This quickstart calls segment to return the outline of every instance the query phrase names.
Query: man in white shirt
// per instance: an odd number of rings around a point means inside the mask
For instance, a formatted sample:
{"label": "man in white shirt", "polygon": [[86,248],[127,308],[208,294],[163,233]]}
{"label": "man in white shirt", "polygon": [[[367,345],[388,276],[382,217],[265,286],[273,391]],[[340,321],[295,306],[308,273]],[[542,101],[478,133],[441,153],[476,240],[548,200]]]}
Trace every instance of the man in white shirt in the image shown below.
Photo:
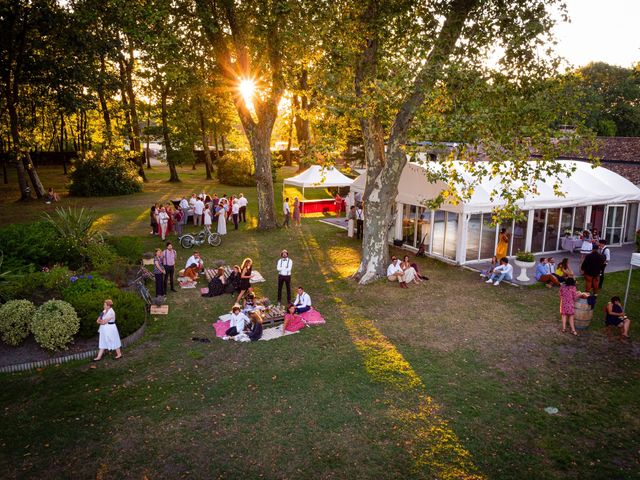
{"label": "man in white shirt", "polygon": [[194,207],[197,200],[195,192],[191,197],[189,201],[189,204],[192,209]]}
{"label": "man in white shirt", "polygon": [[232,214],[235,230],[238,230],[238,226],[240,213],[240,208],[241,210],[239,199],[234,198],[232,201]]}
{"label": "man in white shirt", "polygon": [[363,236],[364,214],[363,209],[361,204],[356,205],[356,238],[362,240]]}
{"label": "man in white shirt", "polygon": [[278,281],[278,291],[277,300],[278,304],[281,304],[282,290],[283,285],[286,285],[287,297],[287,305],[291,304],[291,275],[293,262],[288,256],[288,251],[284,249],[281,253],[281,258],[277,261]]}
{"label": "man in white shirt", "polygon": [[182,223],[184,226],[187,222],[188,217],[189,213],[189,207],[190,209],[189,203],[186,198],[187,197],[183,196],[179,204],[179,207],[182,212],[183,216],[182,219]]}
{"label": "man in white shirt", "polygon": [[157,216],[160,229],[161,239],[164,241],[166,237],[168,228],[169,215],[166,212],[165,208],[161,207],[159,212]]}
{"label": "man in white shirt", "polygon": [[248,204],[248,200],[244,197],[243,193],[240,193],[238,200],[239,208],[239,220],[243,222],[244,223],[246,223],[246,209]]}
{"label": "man in white shirt", "polygon": [[304,292],[303,287],[299,286],[297,290],[298,293],[294,302],[294,306],[296,307],[296,313],[303,313],[310,310],[312,305],[310,297],[308,293]]}
{"label": "man in white shirt", "polygon": [[404,276],[404,272],[398,261],[397,257],[392,256],[391,260],[391,264],[387,267],[387,277],[389,281],[398,281],[401,288],[409,288],[405,281]]}
{"label": "man in white shirt", "polygon": [[198,198],[195,203],[194,208],[194,225],[201,225],[205,206],[203,201],[199,198]]}
{"label": "man in white shirt", "polygon": [[290,216],[290,210],[289,199],[288,197],[284,199],[283,206],[283,212],[284,218],[283,227],[289,227]]}
{"label": "man in white shirt", "polygon": [[513,266],[508,263],[509,261],[507,257],[503,257],[500,261],[500,265],[494,268],[493,273],[489,279],[484,283],[493,283],[494,286],[498,286],[503,279],[508,279],[506,280],[511,281],[513,277]]}
{"label": "man in white shirt", "polygon": [[241,312],[241,308],[239,304],[235,304],[232,309],[232,313],[230,315],[230,326],[225,333],[223,340],[227,340],[231,337],[234,337],[239,334],[243,333],[245,326],[251,323],[249,319],[245,314]]}
{"label": "man in white shirt", "polygon": [[187,261],[185,267],[185,269],[189,267],[193,264],[197,265],[199,273],[204,271],[204,265],[203,260],[202,260],[198,251],[196,251]]}
{"label": "man in white shirt", "polygon": [[610,249],[606,246],[608,242],[604,239],[600,239],[598,243],[599,254],[600,252],[604,256],[605,260],[599,280],[599,288],[602,288],[604,282],[605,276],[605,271],[606,267],[610,261],[611,257]]}

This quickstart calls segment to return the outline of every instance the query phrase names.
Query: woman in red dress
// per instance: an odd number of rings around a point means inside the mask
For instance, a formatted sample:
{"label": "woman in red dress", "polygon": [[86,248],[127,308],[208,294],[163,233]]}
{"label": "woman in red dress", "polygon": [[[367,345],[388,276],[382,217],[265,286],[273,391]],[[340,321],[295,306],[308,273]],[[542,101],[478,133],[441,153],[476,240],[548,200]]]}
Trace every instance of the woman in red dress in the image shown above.
{"label": "woman in red dress", "polygon": [[169,215],[167,232],[169,235],[170,233],[174,233],[174,209],[172,203],[168,202],[165,207],[166,213]]}
{"label": "woman in red dress", "polygon": [[288,313],[284,317],[284,321],[282,329],[282,335],[285,335],[285,332],[296,332],[300,330],[306,326],[305,322],[303,318],[299,315],[295,313],[296,308],[294,304],[289,304],[287,309]]}

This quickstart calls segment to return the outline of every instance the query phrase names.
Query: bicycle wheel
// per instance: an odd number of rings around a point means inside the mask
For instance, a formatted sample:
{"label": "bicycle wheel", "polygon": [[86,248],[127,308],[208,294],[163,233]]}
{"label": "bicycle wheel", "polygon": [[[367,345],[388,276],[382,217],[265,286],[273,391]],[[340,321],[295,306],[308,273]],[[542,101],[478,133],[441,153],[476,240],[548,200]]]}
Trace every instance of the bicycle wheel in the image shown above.
{"label": "bicycle wheel", "polygon": [[216,233],[210,233],[208,237],[208,241],[209,245],[214,246],[218,246],[221,244],[222,238],[220,234]]}
{"label": "bicycle wheel", "polygon": [[138,291],[140,295],[147,305],[149,305],[153,302],[150,295],[144,284],[140,283],[138,285]]}
{"label": "bicycle wheel", "polygon": [[188,249],[193,247],[195,240],[193,236],[188,234],[181,237],[180,238],[180,245],[184,248]]}

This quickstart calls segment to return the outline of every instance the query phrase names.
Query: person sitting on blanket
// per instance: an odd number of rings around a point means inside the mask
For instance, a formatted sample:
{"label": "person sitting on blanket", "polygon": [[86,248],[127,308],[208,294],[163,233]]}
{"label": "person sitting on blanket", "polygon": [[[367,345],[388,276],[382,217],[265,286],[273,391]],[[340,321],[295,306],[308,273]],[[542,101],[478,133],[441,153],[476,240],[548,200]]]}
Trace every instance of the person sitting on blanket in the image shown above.
{"label": "person sitting on blanket", "polygon": [[193,282],[197,281],[198,277],[198,267],[196,263],[192,263],[185,269],[182,275],[182,277],[187,278],[191,281]]}
{"label": "person sitting on blanket", "polygon": [[233,295],[237,294],[240,290],[240,268],[238,265],[234,265],[232,271],[226,281],[225,293],[229,293]]}
{"label": "person sitting on blanket", "polygon": [[308,293],[304,292],[303,287],[299,286],[297,290],[297,295],[294,301],[294,305],[296,308],[296,313],[303,313],[310,310],[312,305],[311,299]]}
{"label": "person sitting on blanket", "polygon": [[242,310],[245,314],[253,312],[256,308],[256,303],[255,294],[253,291],[249,291],[246,295],[244,300],[243,303],[243,308]]}
{"label": "person sitting on blanket", "polygon": [[245,314],[241,312],[241,308],[239,304],[235,304],[232,308],[230,322],[230,326],[225,333],[223,340],[227,340],[232,337],[234,337],[244,331],[245,326],[250,322],[249,318]]}
{"label": "person sitting on blanket", "polygon": [[193,255],[188,259],[185,265],[185,269],[190,267],[192,264],[196,264],[197,268],[197,273],[203,272],[204,270],[204,265],[203,260],[202,260],[198,251],[195,251]]}
{"label": "person sitting on blanket", "polygon": [[282,335],[285,335],[286,332],[296,332],[300,330],[305,327],[305,323],[302,317],[296,313],[296,307],[293,303],[288,305],[287,312],[284,317],[284,322],[282,328]]}
{"label": "person sitting on blanket", "polygon": [[201,295],[204,297],[212,297],[221,295],[225,293],[226,285],[225,272],[225,268],[222,266],[217,269],[216,275],[211,279],[208,285],[208,293]]}
{"label": "person sitting on blanket", "polygon": [[250,329],[247,333],[247,335],[251,341],[255,341],[259,340],[262,336],[263,332],[263,322],[261,317],[258,311],[253,311],[250,315],[251,324]]}

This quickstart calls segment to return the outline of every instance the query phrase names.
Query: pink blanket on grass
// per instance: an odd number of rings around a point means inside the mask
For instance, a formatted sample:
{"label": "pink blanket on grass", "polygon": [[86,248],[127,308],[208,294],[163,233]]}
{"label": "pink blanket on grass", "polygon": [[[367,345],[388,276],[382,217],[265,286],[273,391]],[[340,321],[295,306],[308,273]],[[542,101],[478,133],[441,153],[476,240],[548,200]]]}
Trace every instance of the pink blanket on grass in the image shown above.
{"label": "pink blanket on grass", "polygon": [[326,323],[326,322],[320,313],[316,310],[312,308],[312,309],[299,315],[305,320],[308,325],[315,325],[322,324]]}
{"label": "pink blanket on grass", "polygon": [[217,337],[223,337],[230,326],[230,320],[225,320],[227,321],[218,321],[214,323],[213,324],[216,334]]}

